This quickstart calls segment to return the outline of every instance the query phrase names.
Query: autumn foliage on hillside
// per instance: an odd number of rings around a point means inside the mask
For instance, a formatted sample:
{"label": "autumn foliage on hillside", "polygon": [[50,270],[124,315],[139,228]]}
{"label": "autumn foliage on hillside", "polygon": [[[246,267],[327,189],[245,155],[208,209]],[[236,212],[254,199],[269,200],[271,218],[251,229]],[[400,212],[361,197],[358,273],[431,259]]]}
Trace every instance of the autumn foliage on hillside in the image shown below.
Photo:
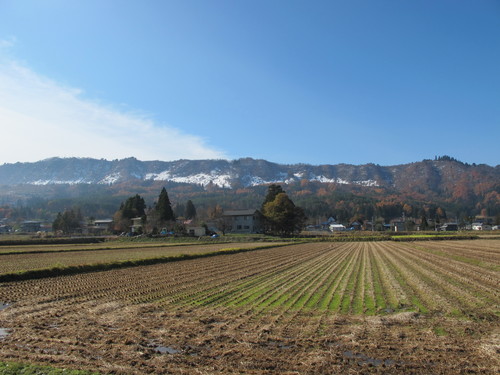
{"label": "autumn foliage on hillside", "polygon": [[[372,186],[341,182],[323,182],[305,177],[281,184],[295,204],[303,209],[310,222],[316,222],[331,216],[341,222],[378,220],[386,223],[393,219],[412,218],[418,221],[425,220],[442,221],[446,220],[468,222],[479,216],[495,221],[500,217],[500,166],[470,165],[448,157],[440,157],[432,160],[390,167],[370,165],[357,171],[356,166],[342,165],[324,167],[326,173],[332,170],[350,175],[354,179],[369,179],[377,182]],[[197,219],[209,218],[216,207],[223,210],[255,208],[260,207],[269,185],[245,186],[236,180],[231,188],[222,188],[213,183],[206,185],[168,181],[136,180],[107,185],[76,184],[72,185],[52,185],[44,186],[20,185],[10,191],[10,198],[2,198],[4,203],[0,205],[0,219],[18,220],[29,219],[54,220],[55,216],[69,207],[78,207],[85,217],[110,218],[127,198],[138,194],[144,198],[147,208],[153,208],[160,192],[165,187],[173,207],[185,207],[189,200],[196,208]],[[264,163],[262,169],[269,170],[274,166]]]}

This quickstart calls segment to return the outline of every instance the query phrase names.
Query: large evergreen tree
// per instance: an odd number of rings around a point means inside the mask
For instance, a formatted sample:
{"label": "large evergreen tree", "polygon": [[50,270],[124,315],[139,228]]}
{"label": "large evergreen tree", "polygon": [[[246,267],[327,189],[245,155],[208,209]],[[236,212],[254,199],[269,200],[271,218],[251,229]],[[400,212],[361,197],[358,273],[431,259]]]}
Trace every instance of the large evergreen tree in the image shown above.
{"label": "large evergreen tree", "polygon": [[129,198],[121,205],[120,209],[123,218],[130,219],[137,217],[141,217],[145,216],[145,211],[146,205],[144,199],[137,194],[134,196]]}
{"label": "large evergreen tree", "polygon": [[175,220],[175,218],[168,195],[168,194],[164,186],[160,193],[158,200],[156,204],[155,209],[158,215],[158,219],[163,222],[167,221],[171,221]]}
{"label": "large evergreen tree", "polygon": [[174,207],[173,209],[174,213],[175,218],[184,217],[185,211],[185,205],[178,202],[177,202]]}
{"label": "large evergreen tree", "polygon": [[184,217],[189,220],[190,219],[194,219],[196,216],[196,209],[192,201],[190,200],[188,200],[186,204],[184,213]]}
{"label": "large evergreen tree", "polygon": [[121,204],[119,209],[114,215],[113,222],[114,220],[114,229],[118,231],[123,231],[127,232],[129,230],[132,220],[130,219],[138,217],[145,218],[146,216],[145,212],[146,206],[144,199],[137,194],[135,196],[129,197],[126,201]]}
{"label": "large evergreen tree", "polygon": [[73,209],[66,210],[61,215],[60,211],[57,216],[52,225],[53,231],[61,231],[65,234],[69,234],[74,233],[81,229],[82,225],[83,217],[79,208]]}

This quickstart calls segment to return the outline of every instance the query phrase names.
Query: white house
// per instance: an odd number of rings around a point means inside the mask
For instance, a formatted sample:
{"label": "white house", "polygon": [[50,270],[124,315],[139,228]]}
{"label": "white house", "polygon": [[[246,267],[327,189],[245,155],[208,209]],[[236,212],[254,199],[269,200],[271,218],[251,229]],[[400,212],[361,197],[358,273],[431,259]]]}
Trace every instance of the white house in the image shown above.
{"label": "white house", "polygon": [[112,229],[113,220],[111,219],[104,219],[100,220],[94,220],[94,222],[87,226],[86,230],[90,233],[95,234],[101,234],[108,231],[111,231]]}
{"label": "white house", "polygon": [[130,228],[131,233],[137,233],[142,231],[143,223],[142,224],[142,219],[141,217],[131,218],[132,224]]}
{"label": "white house", "polygon": [[330,224],[329,228],[331,232],[341,231],[345,231],[346,229],[346,227],[344,225],[340,224]]}

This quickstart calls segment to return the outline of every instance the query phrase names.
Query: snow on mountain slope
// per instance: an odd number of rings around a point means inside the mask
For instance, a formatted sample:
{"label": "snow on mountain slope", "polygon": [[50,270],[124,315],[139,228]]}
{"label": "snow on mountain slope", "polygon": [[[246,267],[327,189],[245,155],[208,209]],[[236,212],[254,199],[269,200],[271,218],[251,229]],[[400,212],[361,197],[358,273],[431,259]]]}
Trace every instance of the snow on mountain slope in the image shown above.
{"label": "snow on mountain slope", "polygon": [[377,186],[408,189],[418,185],[419,189],[433,190],[444,184],[451,186],[464,175],[470,175],[472,171],[488,180],[499,181],[500,168],[483,165],[473,166],[455,161],[426,161],[387,167],[371,164],[357,166],[344,164],[315,166],[303,164],[285,165],[247,158],[230,161],[226,160],[181,160],[168,162],[162,161],[140,161],[134,158],[110,161],[85,158],[52,158],[33,163],[25,163],[5,164],[0,166],[0,185],[19,185],[94,184],[107,185],[153,181],[169,181],[206,186],[212,184],[221,188],[248,187],[273,183],[287,184],[304,180],[316,182],[373,187]]}
{"label": "snow on mountain slope", "polygon": [[144,178],[145,180],[164,181],[170,181],[182,183],[199,184],[205,186],[209,185],[211,183],[223,188],[231,188],[231,176],[228,174],[220,174],[215,170],[208,173],[200,173],[189,175],[183,176],[171,174],[170,171],[165,171],[158,173],[150,173],[146,174]]}

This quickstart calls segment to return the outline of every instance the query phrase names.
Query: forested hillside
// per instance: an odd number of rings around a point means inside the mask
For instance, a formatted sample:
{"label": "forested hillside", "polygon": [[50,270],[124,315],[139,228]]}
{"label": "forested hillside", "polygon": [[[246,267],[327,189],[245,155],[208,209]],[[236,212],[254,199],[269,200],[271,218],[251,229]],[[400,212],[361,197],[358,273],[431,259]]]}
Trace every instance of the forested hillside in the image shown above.
{"label": "forested hillside", "polygon": [[500,166],[470,165],[446,156],[403,165],[383,166],[371,164],[358,166],[343,164],[314,166],[302,164],[294,165],[281,165],[262,160],[242,159],[233,161],[219,160],[183,160],[172,162],[143,162],[133,158],[112,161],[74,158],[66,159],[54,158],[35,163],[21,163],[0,165],[0,218],[49,220],[68,207],[79,207],[85,217],[111,217],[125,197],[137,194],[144,196],[147,206],[152,206],[162,187],[166,188],[173,205],[180,212],[188,200],[193,202],[200,217],[217,206],[223,209],[259,208],[270,183],[281,184],[296,204],[303,207],[310,221],[332,216],[341,221],[364,220],[380,217],[386,221],[403,216],[417,218],[421,217],[464,220],[476,216],[495,217],[500,214]]}

